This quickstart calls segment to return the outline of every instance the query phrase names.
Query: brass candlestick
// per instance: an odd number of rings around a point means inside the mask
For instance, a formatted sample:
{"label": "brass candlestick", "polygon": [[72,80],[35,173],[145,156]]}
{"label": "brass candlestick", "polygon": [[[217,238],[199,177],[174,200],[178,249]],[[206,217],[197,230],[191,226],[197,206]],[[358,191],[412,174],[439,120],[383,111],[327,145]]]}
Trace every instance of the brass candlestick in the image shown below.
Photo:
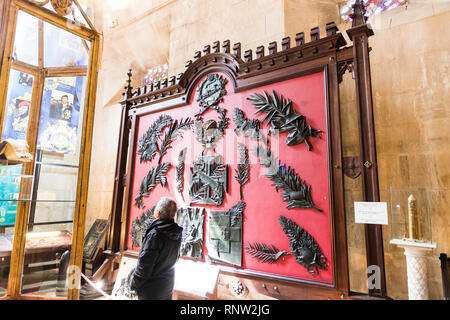
{"label": "brass candlestick", "polygon": [[408,215],[409,229],[408,227],[409,233],[409,239],[414,240],[419,240],[420,238],[420,234],[419,217],[417,207],[417,201],[413,195],[411,194],[408,199]]}

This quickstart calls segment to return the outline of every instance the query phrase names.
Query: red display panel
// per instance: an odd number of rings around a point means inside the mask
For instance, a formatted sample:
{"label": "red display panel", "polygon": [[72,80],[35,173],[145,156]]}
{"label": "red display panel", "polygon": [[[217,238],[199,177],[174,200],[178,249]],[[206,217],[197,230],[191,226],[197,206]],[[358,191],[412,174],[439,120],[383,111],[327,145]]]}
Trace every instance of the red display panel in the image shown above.
{"label": "red display panel", "polygon": [[[282,251],[290,252],[289,240],[278,221],[279,217],[283,216],[290,219],[300,226],[314,238],[327,260],[327,270],[319,270],[319,275],[312,275],[290,255],[282,257],[276,264],[262,263],[242,249],[242,269],[305,280],[310,280],[329,284],[333,283],[329,175],[327,132],[326,79],[323,71],[313,74],[273,84],[235,93],[232,80],[224,74],[218,73],[229,80],[225,88],[227,92],[219,106],[227,110],[227,116],[230,120],[224,136],[216,145],[215,153],[221,155],[228,166],[228,191],[221,206],[205,205],[191,205],[189,193],[189,169],[197,157],[201,155],[203,149],[201,143],[196,140],[193,131],[184,131],[183,137],[179,137],[168,151],[162,162],[169,162],[173,165],[166,174],[167,182],[166,188],[159,185],[148,196],[143,198],[145,209],[139,209],[134,203],[134,198],[138,195],[142,180],[158,162],[158,157],[147,163],[140,163],[140,156],[136,154],[134,171],[131,173],[133,178],[128,230],[131,230],[132,222],[146,210],[156,205],[161,196],[170,196],[177,202],[179,207],[206,207],[204,261],[209,264],[206,244],[208,235],[208,211],[227,211],[240,201],[240,186],[234,177],[238,162],[237,143],[244,143],[249,150],[250,160],[250,181],[243,186],[243,200],[246,204],[243,221],[243,245],[257,242],[273,245]],[[265,91],[270,95],[273,91],[292,101],[295,111],[306,117],[307,124],[316,129],[321,130],[320,139],[311,137],[312,150],[310,151],[305,143],[294,146],[286,146],[288,132],[273,136],[269,136],[271,148],[282,164],[289,166],[311,187],[312,201],[324,212],[319,212],[313,209],[287,209],[287,203],[283,201],[281,190],[276,191],[272,181],[264,175],[266,168],[262,166],[251,150],[259,143],[234,132],[235,124],[233,120],[233,109],[238,108],[243,110],[247,118],[262,120],[265,114],[254,114],[257,110],[247,98],[257,93],[261,94]],[[200,110],[197,98],[197,88],[205,77],[197,83],[188,105],[155,112],[138,118],[135,145],[156,119],[163,114],[168,114],[175,120],[190,118],[194,120],[194,114]],[[176,166],[179,152],[187,147],[184,176],[184,199],[178,192],[176,186]],[[213,119],[218,121],[218,113],[214,110],[209,110],[203,116],[203,120]],[[135,252],[140,249],[132,246],[131,236],[128,234],[127,249]],[[267,136],[268,124],[261,124],[262,132]]]}

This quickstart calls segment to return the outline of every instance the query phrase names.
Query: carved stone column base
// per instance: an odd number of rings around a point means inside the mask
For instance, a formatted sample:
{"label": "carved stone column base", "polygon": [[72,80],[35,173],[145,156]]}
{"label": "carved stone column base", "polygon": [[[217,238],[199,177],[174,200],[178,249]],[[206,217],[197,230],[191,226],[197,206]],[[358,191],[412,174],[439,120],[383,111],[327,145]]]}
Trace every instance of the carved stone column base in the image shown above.
{"label": "carved stone column base", "polygon": [[437,247],[435,243],[422,243],[395,239],[389,242],[405,249],[405,253],[407,266],[408,288],[409,300],[429,300],[428,281],[426,254]]}

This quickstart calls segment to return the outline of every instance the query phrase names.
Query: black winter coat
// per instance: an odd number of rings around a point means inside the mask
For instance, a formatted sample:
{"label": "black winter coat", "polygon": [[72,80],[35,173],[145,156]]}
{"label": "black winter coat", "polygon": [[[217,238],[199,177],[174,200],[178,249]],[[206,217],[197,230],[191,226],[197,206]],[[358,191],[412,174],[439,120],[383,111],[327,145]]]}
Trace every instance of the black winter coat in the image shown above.
{"label": "black winter coat", "polygon": [[152,300],[158,300],[165,299],[172,294],[174,285],[174,266],[179,257],[179,253],[183,228],[177,225],[173,220],[161,219],[153,222],[147,230],[143,238],[142,244],[138,259],[137,265],[131,283],[131,289],[136,291],[139,299]]}

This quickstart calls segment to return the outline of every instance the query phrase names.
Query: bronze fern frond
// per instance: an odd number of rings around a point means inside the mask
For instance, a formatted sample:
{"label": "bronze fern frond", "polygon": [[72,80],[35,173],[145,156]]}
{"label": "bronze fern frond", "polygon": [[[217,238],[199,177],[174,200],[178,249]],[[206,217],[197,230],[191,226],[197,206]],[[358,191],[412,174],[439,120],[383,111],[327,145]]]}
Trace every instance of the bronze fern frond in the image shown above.
{"label": "bronze fern frond", "polygon": [[171,147],[171,145],[177,138],[182,136],[183,135],[183,131],[190,130],[192,125],[193,125],[193,121],[189,118],[185,119],[185,120],[181,119],[180,121],[176,120],[175,120],[166,133],[161,143],[161,146],[159,150],[159,162],[160,164],[163,157]]}
{"label": "bronze fern frond", "polygon": [[183,193],[184,187],[184,175],[185,163],[185,159],[187,148],[184,148],[180,153],[178,157],[178,160],[176,168],[176,184],[178,192],[180,193],[183,199],[184,199]]}
{"label": "bronze fern frond", "polygon": [[249,180],[250,170],[249,157],[248,150],[243,143],[239,143],[238,146],[239,157],[239,161],[237,169],[235,170],[236,174],[235,178],[240,185],[240,199],[243,200],[243,187]]}
{"label": "bronze fern frond", "polygon": [[231,217],[230,224],[231,227],[235,227],[238,226],[240,221],[242,221],[243,216],[243,212],[245,208],[246,204],[245,202],[241,201],[240,201],[227,212],[230,216]]}
{"label": "bronze fern frond", "polygon": [[256,93],[248,98],[258,110],[255,114],[262,113],[267,113],[265,117],[262,119],[261,123],[267,122],[267,124],[271,126],[270,132],[275,133],[277,129],[282,133],[289,131],[286,143],[289,146],[293,146],[298,145],[304,142],[307,144],[309,152],[312,150],[312,146],[308,139],[311,137],[320,138],[321,131],[314,129],[310,126],[307,126],[306,119],[303,115],[298,114],[294,109],[292,105],[292,101],[286,99],[282,96],[278,97],[275,91],[272,91],[272,96],[269,96],[264,90],[264,96],[260,94]]}
{"label": "bronze fern frond", "polygon": [[260,163],[268,169],[266,175],[274,183],[271,185],[275,186],[276,191],[282,188],[283,192],[282,198],[287,204],[287,208],[291,209],[295,208],[306,209],[312,208],[320,212],[324,212],[313,203],[311,193],[311,187],[306,184],[306,182],[301,180],[299,176],[295,173],[294,169],[285,165],[280,164],[278,160],[273,155],[269,148],[264,148],[260,145],[254,149],[254,153],[259,159]]}
{"label": "bronze fern frond", "polygon": [[255,243],[253,244],[249,244],[246,246],[244,246],[248,253],[263,263],[267,263],[272,264],[276,263],[283,256],[291,255],[289,252],[283,251],[278,250],[273,244],[269,246],[263,243]]}
{"label": "bronze fern frond", "polygon": [[132,239],[132,243],[133,247],[140,247],[142,243],[143,235],[144,237],[145,233],[155,219],[153,215],[154,215],[154,211],[155,207],[151,207],[153,208],[147,210],[134,220],[133,220],[131,228],[130,235]]}
{"label": "bronze fern frond", "polygon": [[141,183],[139,194],[135,199],[135,205],[139,208],[144,208],[145,206],[142,200],[143,196],[148,196],[153,189],[160,183],[164,188],[167,183],[167,179],[165,175],[170,168],[172,163],[162,163],[164,164],[159,164],[156,168],[152,168],[147,175],[146,175]]}
{"label": "bronze fern frond", "polygon": [[288,237],[291,252],[297,262],[306,268],[308,272],[314,275],[319,274],[318,269],[327,270],[327,259],[324,255],[313,237],[301,227],[291,220],[281,215],[278,220],[283,230]]}
{"label": "bronze fern frond", "polygon": [[137,152],[140,156],[140,163],[149,162],[153,160],[153,159],[159,151],[157,143],[158,138],[166,127],[171,125],[172,119],[169,115],[161,115],[149,128],[143,136],[139,139],[138,144],[138,148]]}
{"label": "bronze fern frond", "polygon": [[268,144],[268,140],[263,134],[260,130],[260,121],[257,119],[247,119],[243,111],[239,108],[235,108],[233,112],[233,120],[236,126],[234,130],[237,136],[240,133],[254,141],[262,141],[266,145]]}

